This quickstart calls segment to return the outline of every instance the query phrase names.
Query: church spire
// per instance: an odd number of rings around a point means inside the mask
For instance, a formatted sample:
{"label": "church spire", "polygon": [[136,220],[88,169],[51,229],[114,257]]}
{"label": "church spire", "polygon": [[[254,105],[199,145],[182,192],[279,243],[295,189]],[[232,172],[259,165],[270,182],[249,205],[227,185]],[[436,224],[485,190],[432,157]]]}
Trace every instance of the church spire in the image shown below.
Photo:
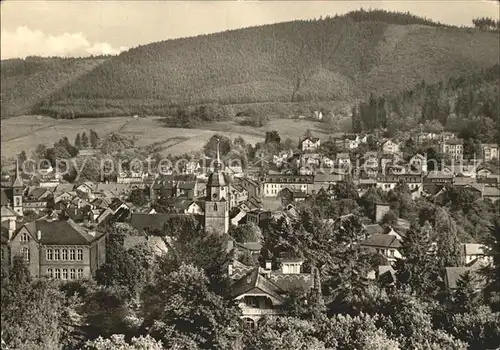
{"label": "church spire", "polygon": [[219,147],[220,143],[220,139],[218,138],[217,137],[216,154],[216,160],[214,166],[214,171],[216,172],[220,170],[221,166],[220,155],[220,151]]}
{"label": "church spire", "polygon": [[15,187],[23,187],[23,183],[20,177],[19,172],[19,161],[20,160],[16,159],[16,165],[15,174],[15,178],[12,186]]}

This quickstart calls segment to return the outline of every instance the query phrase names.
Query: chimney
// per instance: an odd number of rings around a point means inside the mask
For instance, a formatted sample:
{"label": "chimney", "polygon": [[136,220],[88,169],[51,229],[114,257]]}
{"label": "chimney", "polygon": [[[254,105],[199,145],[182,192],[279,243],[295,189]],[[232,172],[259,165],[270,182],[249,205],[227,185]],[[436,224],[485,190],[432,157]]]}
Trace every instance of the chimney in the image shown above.
{"label": "chimney", "polygon": [[37,240],[40,241],[41,239],[41,233],[42,235],[41,230],[37,230]]}
{"label": "chimney", "polygon": [[272,261],[270,260],[266,260],[265,263],[265,269],[267,270],[271,270],[272,268]]}

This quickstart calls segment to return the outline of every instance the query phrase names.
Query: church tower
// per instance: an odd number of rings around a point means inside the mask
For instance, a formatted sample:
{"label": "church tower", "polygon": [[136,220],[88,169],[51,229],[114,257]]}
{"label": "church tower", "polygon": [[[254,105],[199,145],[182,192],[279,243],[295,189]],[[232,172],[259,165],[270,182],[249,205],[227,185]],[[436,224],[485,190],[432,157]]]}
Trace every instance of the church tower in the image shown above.
{"label": "church tower", "polygon": [[219,139],[217,142],[217,154],[213,172],[209,176],[206,189],[205,210],[205,232],[208,233],[212,232],[227,233],[229,228],[229,185],[226,176],[222,171],[219,153]]}
{"label": "church tower", "polygon": [[16,175],[11,187],[12,199],[11,197],[12,206],[13,210],[20,216],[23,216],[23,195],[24,185],[20,177],[19,172],[19,164],[17,160],[16,163]]}

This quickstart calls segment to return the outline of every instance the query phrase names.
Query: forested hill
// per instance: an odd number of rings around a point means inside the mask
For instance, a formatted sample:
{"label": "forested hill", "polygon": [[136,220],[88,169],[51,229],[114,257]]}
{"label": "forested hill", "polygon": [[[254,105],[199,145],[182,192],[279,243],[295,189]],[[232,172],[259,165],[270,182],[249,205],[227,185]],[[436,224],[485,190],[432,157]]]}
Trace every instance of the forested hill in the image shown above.
{"label": "forested hill", "polygon": [[233,104],[276,101],[290,102],[318,100],[333,100],[352,101],[369,95],[399,92],[424,80],[430,83],[491,66],[498,62],[499,34],[467,28],[449,27],[407,14],[390,13],[382,11],[357,11],[344,16],[317,20],[282,23],[195,37],[164,41],[134,48],[98,65],[78,79],[74,80],[49,96],[40,100],[35,112],[63,116],[129,115],[135,113],[165,115],[171,105],[210,103]]}
{"label": "forested hill", "polygon": [[498,64],[493,67],[466,75],[454,77],[432,84],[428,84],[423,81],[415,86],[401,93],[385,95],[377,97],[373,96],[353,108],[353,130],[357,132],[385,128],[393,135],[397,132],[414,131],[422,128],[434,132],[445,129],[458,132],[459,136],[474,143],[500,143],[500,121],[499,117],[500,105],[500,65]]}
{"label": "forested hill", "polygon": [[32,113],[35,106],[41,101],[71,82],[76,80],[109,58],[104,57],[76,58],[51,58],[29,57],[23,60],[18,59],[1,60],[1,117],[8,116]]}

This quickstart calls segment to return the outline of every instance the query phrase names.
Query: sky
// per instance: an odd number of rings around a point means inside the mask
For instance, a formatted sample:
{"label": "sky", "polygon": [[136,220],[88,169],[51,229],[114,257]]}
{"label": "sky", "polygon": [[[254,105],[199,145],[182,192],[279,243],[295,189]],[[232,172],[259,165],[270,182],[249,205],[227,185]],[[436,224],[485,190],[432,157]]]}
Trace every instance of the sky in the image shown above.
{"label": "sky", "polygon": [[498,1],[490,0],[436,0],[414,1],[409,0],[387,1],[266,1],[249,1],[245,0],[225,1],[129,1],[96,0],[78,1],[34,0],[30,1],[16,0],[6,0],[1,2],[1,58],[23,58],[30,55],[47,56],[83,56],[103,54],[115,54],[136,46],[169,39],[199,35],[252,26],[302,19],[310,19],[341,14],[362,8],[376,8],[408,12],[444,23],[455,25],[471,25],[473,17],[491,17],[499,20],[499,8]]}

